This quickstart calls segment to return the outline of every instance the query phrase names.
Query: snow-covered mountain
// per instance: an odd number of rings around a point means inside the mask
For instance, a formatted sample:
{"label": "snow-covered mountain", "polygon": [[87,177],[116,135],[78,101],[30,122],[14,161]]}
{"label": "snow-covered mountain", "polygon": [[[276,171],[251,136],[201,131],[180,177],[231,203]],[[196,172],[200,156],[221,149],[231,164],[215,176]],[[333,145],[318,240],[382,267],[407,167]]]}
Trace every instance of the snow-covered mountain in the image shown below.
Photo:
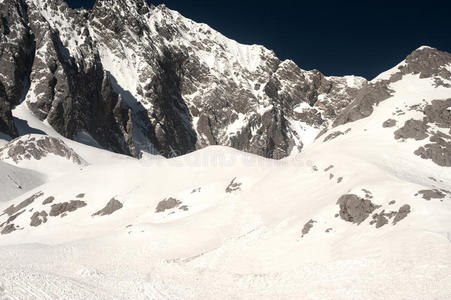
{"label": "snow-covered mountain", "polygon": [[10,110],[24,98],[29,109],[40,119],[49,123],[57,132],[68,138],[89,143],[97,143],[106,149],[139,157],[141,151],[161,154],[167,157],[184,154],[209,145],[223,145],[272,158],[280,158],[299,152],[305,144],[311,143],[317,132],[326,127],[366,83],[365,79],[358,77],[325,77],[318,71],[304,71],[291,61],[280,61],[271,50],[255,45],[242,45],[225,37],[205,24],[198,24],[161,5],[157,7],[148,5],[144,0],[98,0],[92,10],[73,10],[60,0],[9,0],[2,3],[3,18],[5,33],[2,37],[2,73],[6,75],[2,129],[14,137],[18,134],[13,125]]}
{"label": "snow-covered mountain", "polygon": [[203,24],[196,23],[163,6],[148,6],[145,2],[126,0],[98,0],[92,11],[71,9],[61,1],[5,0],[0,4],[0,132],[0,297],[16,299],[219,299],[451,299],[451,54],[428,47],[420,47],[399,64],[370,81],[357,77],[325,77],[318,71],[304,71],[290,61],[280,61],[274,53],[260,46],[240,45]]}

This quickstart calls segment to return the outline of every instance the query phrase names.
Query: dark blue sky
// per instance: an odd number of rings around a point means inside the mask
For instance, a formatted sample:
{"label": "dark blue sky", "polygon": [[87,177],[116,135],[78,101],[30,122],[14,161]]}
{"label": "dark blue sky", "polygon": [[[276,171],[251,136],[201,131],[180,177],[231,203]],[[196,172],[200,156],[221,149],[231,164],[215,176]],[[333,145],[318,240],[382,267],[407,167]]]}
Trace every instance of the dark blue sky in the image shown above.
{"label": "dark blue sky", "polygon": [[[214,1],[210,0],[149,0],[153,4],[165,3],[167,7],[178,11],[185,16],[199,22],[205,23],[229,37],[245,44],[261,44],[275,51],[279,58],[284,59],[288,58],[293,60],[303,69],[317,69],[327,75],[359,75],[370,79],[401,61],[412,51],[422,45],[428,45],[451,53],[451,6],[450,1],[423,1],[419,4],[414,1],[373,1],[366,3],[362,1],[322,1],[312,0],[308,1],[282,0],[275,1],[263,0]],[[92,7],[94,0],[66,0],[73,7]]]}

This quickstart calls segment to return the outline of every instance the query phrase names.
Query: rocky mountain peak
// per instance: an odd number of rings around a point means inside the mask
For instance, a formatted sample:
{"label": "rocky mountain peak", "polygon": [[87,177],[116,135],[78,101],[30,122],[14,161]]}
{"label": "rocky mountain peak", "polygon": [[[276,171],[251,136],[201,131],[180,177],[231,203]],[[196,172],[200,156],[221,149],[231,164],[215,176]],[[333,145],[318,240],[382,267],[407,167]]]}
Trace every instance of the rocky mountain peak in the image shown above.
{"label": "rocky mountain peak", "polygon": [[400,79],[403,75],[410,74],[418,74],[422,78],[440,77],[437,79],[446,79],[450,78],[451,62],[451,54],[439,50],[428,46],[421,46],[408,55],[403,61],[393,68],[381,74],[371,81],[373,82],[387,80],[392,82]]}
{"label": "rocky mountain peak", "polygon": [[[374,84],[355,76],[327,77],[317,70],[308,71],[300,68],[292,61],[278,59],[274,52],[258,45],[242,45],[224,36],[207,25],[197,23],[162,5],[156,6],[149,5],[143,0],[97,0],[92,10],[72,10],[61,0],[26,0],[29,9],[16,10],[16,17],[6,18],[21,41],[15,47],[5,41],[1,46],[21,57],[0,72],[9,80],[1,80],[2,85],[7,87],[2,99],[2,131],[13,136],[17,135],[10,110],[24,97],[30,110],[42,120],[46,120],[63,136],[74,139],[82,133],[87,133],[100,145],[113,151],[137,156],[144,151],[170,156],[182,154],[211,145],[224,145],[267,157],[280,158],[299,152],[306,145],[312,142],[317,134],[330,126],[365,116],[371,111],[371,104],[365,105],[365,112],[348,117],[338,117],[354,102],[375,90],[384,97],[388,94],[382,83]],[[422,48],[413,53],[394,71],[389,72],[388,79],[403,68],[402,73],[440,74],[449,77],[448,54],[429,48]],[[425,70],[424,60],[431,61],[431,70]],[[4,3],[21,3],[25,7],[25,1],[9,0]]]}
{"label": "rocky mountain peak", "polygon": [[431,47],[426,46],[422,46],[411,53],[405,60],[406,66],[401,66],[400,69],[404,74],[409,73],[420,74],[420,78],[424,78],[436,76],[446,79],[451,79],[451,54]]}
{"label": "rocky mountain peak", "polygon": [[335,120],[333,124],[335,126],[344,124],[368,117],[372,114],[375,105],[376,105],[392,96],[392,92],[390,89],[390,85],[399,81],[405,76],[414,75],[420,78],[430,78],[435,86],[451,87],[450,81],[451,79],[451,54],[439,50],[428,46],[421,46],[406,57],[407,58],[393,68],[381,74],[374,79],[367,85],[360,89],[353,101]]}

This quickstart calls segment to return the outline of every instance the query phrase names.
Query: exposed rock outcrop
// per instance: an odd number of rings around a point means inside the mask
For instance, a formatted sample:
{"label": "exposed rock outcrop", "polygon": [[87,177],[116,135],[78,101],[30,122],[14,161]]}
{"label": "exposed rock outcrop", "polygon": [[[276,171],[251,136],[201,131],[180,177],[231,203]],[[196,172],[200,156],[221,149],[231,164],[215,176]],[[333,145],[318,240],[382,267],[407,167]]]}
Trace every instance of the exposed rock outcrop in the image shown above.
{"label": "exposed rock outcrop", "polygon": [[41,225],[42,224],[47,222],[47,219],[48,215],[46,211],[42,211],[40,212],[35,212],[31,217],[30,226],[36,227]]}
{"label": "exposed rock outcrop", "polygon": [[39,135],[31,136],[26,135],[18,138],[12,141],[0,148],[0,159],[5,160],[11,160],[16,164],[24,160],[28,160],[32,159],[39,160],[46,157],[50,154],[65,158],[77,165],[83,165],[87,163],[73,150],[69,147],[60,139],[47,136],[41,136]]}
{"label": "exposed rock outcrop", "polygon": [[451,73],[447,65],[451,64],[451,54],[428,47],[422,47],[412,52],[397,68],[393,70],[388,78],[376,79],[358,91],[358,94],[352,102],[338,115],[333,124],[334,127],[361,119],[367,117],[372,114],[374,107],[391,96],[391,92],[389,89],[389,84],[401,80],[404,75],[411,74],[419,74],[420,78],[434,78],[440,81],[443,79],[451,79]]}
{"label": "exposed rock outcrop", "polygon": [[347,194],[340,197],[337,202],[340,208],[339,214],[342,219],[348,222],[359,224],[366,220],[371,213],[379,207],[371,202],[370,200],[364,199],[356,195],[352,194]]}
{"label": "exposed rock outcrop", "polygon": [[439,166],[447,167],[451,167],[451,99],[447,99],[445,100],[433,100],[430,104],[426,105],[422,111],[424,115],[423,119],[411,119],[406,121],[403,126],[394,132],[395,136],[395,139],[407,139],[424,140],[429,138],[429,142],[419,147],[414,153],[424,159],[429,159]]}
{"label": "exposed rock outcrop", "polygon": [[308,221],[304,226],[302,230],[302,236],[300,237],[303,237],[310,232],[310,231],[313,227],[316,222],[316,221],[311,219],[311,220]]}
{"label": "exposed rock outcrop", "polygon": [[76,211],[78,209],[86,206],[87,204],[86,202],[78,200],[72,200],[68,202],[59,203],[51,205],[51,211],[50,209],[49,215],[53,217],[56,216],[65,216],[65,213],[70,212]]}
{"label": "exposed rock outcrop", "polygon": [[402,220],[407,217],[408,213],[409,215],[411,211],[411,206],[406,204],[401,207],[400,208],[396,214],[393,220],[393,224],[395,225]]}
{"label": "exposed rock outcrop", "polygon": [[[73,10],[60,0],[25,0],[7,0],[9,6],[22,8],[8,21],[18,23],[23,28],[13,31],[22,37],[20,61],[27,61],[27,69],[19,62],[14,62],[13,67],[24,72],[15,76],[2,72],[17,87],[14,100],[0,101],[1,120],[6,120],[0,130],[15,136],[10,107],[26,94],[22,82],[29,82],[30,87],[26,97],[28,105],[35,115],[51,124],[60,134],[71,139],[85,141],[86,135],[104,148],[138,157],[140,151],[156,152],[168,157],[184,154],[209,145],[225,145],[267,157],[279,159],[302,150],[304,144],[303,135],[305,129],[320,130],[329,124],[351,101],[367,80],[357,77],[326,77],[317,70],[305,71],[289,60],[280,61],[273,52],[260,46],[245,46],[229,40],[204,24],[198,24],[163,6],[149,6],[146,1],[110,0],[97,1],[92,10]],[[9,47],[7,41],[1,40],[2,47]]]}
{"label": "exposed rock outcrop", "polygon": [[92,215],[93,216],[101,216],[110,215],[112,214],[123,207],[123,205],[121,202],[114,198],[112,198],[106,205],[105,207]]}
{"label": "exposed rock outcrop", "polygon": [[156,213],[160,213],[165,211],[166,210],[172,209],[177,207],[181,205],[182,203],[181,201],[171,197],[168,198],[163,200],[159,202],[155,210]]}
{"label": "exposed rock outcrop", "polygon": [[33,35],[27,24],[27,7],[24,0],[5,0],[0,3],[0,103],[0,132],[3,132],[15,138],[18,133],[14,123],[11,111],[20,101],[25,95],[29,83],[28,79],[31,69],[34,53],[34,44]]}
{"label": "exposed rock outcrop", "polygon": [[41,192],[37,192],[21,202],[17,205],[12,205],[3,211],[5,213],[10,216],[13,215],[22,209],[26,207],[32,203],[38,198],[42,196],[44,194]]}

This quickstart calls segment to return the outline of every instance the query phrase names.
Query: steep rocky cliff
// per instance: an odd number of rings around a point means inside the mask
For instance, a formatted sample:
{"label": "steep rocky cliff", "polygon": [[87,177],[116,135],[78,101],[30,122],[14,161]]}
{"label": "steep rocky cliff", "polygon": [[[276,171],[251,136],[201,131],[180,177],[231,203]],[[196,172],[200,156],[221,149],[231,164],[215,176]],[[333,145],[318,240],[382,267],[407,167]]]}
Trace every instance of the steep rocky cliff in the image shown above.
{"label": "steep rocky cliff", "polygon": [[371,114],[373,106],[391,95],[388,85],[398,80],[403,74],[418,73],[422,76],[434,78],[437,85],[444,84],[441,78],[449,78],[450,54],[426,47],[416,50],[387,77],[369,82],[356,76],[328,77],[316,70],[309,71],[303,70],[290,60],[280,61],[273,52],[261,46],[240,44],[225,37],[204,24],[196,23],[161,5],[156,7],[141,0],[98,0],[92,10],[73,10],[60,0],[6,0],[1,5],[2,20],[0,83],[0,130],[14,138],[17,134],[11,111],[23,98],[32,112],[64,136],[75,140],[90,141],[112,151],[139,157],[141,151],[161,154],[168,157],[184,154],[209,145],[222,145],[276,159],[300,152],[305,145],[310,144],[321,131],[325,132],[327,128],[363,118]]}
{"label": "steep rocky cliff", "polygon": [[98,0],[92,10],[73,10],[60,0],[6,0],[1,5],[2,17],[0,91],[1,131],[13,136],[18,136],[10,111],[24,98],[33,113],[66,137],[77,140],[93,139],[97,144],[113,151],[138,156],[140,151],[155,152],[168,156],[179,155],[210,145],[225,145],[268,157],[279,158],[301,151],[303,145],[312,141],[315,135],[335,118],[366,83],[365,79],[357,77],[326,77],[318,71],[304,71],[291,61],[280,61],[271,50],[255,45],[242,45],[225,37],[204,24],[198,24],[161,5],[156,7],[143,1],[115,0]]}

